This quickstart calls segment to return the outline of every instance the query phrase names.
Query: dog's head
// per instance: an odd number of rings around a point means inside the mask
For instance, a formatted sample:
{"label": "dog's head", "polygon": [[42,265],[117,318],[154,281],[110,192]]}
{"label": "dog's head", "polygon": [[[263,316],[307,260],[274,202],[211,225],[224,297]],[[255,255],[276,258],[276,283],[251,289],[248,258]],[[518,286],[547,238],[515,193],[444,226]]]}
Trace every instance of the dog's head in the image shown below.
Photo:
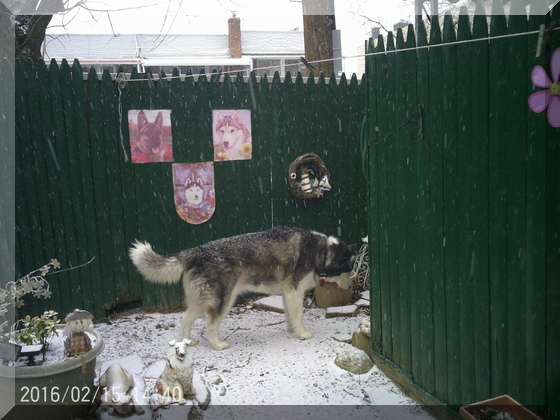
{"label": "dog's head", "polygon": [[204,196],[204,190],[202,181],[199,177],[196,181],[192,181],[189,177],[185,184],[185,199],[190,203],[195,204],[199,204],[203,202]]}
{"label": "dog's head", "polygon": [[220,144],[226,151],[237,147],[247,138],[249,134],[248,130],[242,121],[237,111],[236,111],[230,116],[223,116],[219,111],[216,115],[217,119],[216,132]]}
{"label": "dog's head", "polygon": [[327,253],[324,270],[325,280],[329,282],[334,282],[344,289],[349,289],[352,285],[352,281],[356,275],[353,271],[354,263],[358,253],[353,245],[348,246],[342,241],[335,237],[331,236],[327,238]]}
{"label": "dog's head", "polygon": [[138,128],[139,132],[138,137],[138,146],[144,154],[151,155],[149,154],[158,155],[162,149],[163,143],[163,116],[162,111],[158,113],[154,122],[148,122],[146,115],[143,110],[138,113]]}
{"label": "dog's head", "polygon": [[168,343],[171,347],[171,352],[178,360],[182,361],[186,359],[189,353],[189,347],[193,345],[193,341],[186,339],[181,340],[183,341],[172,340]]}

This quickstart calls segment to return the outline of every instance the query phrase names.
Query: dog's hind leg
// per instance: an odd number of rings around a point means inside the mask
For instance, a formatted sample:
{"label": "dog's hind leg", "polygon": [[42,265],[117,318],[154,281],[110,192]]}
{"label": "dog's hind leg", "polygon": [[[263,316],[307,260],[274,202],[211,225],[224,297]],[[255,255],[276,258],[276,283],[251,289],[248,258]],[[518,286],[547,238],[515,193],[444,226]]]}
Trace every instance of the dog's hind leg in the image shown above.
{"label": "dog's hind leg", "polygon": [[219,339],[219,326],[224,317],[226,316],[233,305],[237,297],[237,294],[235,290],[231,290],[227,292],[225,298],[224,296],[223,304],[211,309],[207,311],[208,315],[206,322],[206,328],[208,336],[208,340],[214,349],[221,350],[228,348],[229,344],[226,342]]}
{"label": "dog's hind leg", "polygon": [[206,328],[208,336],[208,339],[213,348],[217,350],[222,350],[227,348],[230,346],[227,342],[220,340],[219,335],[219,326],[228,311],[225,311],[219,314],[214,312],[209,313],[206,322]]}

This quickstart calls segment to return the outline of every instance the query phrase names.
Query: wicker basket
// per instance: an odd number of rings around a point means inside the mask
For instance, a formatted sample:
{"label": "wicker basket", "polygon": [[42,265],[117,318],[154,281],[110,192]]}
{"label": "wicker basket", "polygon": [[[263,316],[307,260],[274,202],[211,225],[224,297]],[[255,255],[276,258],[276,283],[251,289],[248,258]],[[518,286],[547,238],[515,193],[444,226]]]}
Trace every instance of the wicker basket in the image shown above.
{"label": "wicker basket", "polygon": [[300,199],[308,199],[317,198],[322,196],[315,191],[304,191],[297,185],[298,181],[297,180],[300,169],[303,165],[311,168],[318,179],[320,179],[324,176],[330,177],[330,173],[321,158],[313,153],[307,153],[300,156],[290,164],[288,172],[288,181],[293,196]]}

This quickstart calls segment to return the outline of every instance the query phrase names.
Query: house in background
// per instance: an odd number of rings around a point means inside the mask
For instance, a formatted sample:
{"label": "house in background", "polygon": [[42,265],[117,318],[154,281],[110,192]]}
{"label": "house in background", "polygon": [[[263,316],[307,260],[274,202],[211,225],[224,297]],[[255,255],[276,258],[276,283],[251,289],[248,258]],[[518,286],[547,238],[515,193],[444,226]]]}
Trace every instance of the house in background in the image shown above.
{"label": "house in background", "polygon": [[207,73],[217,70],[224,72],[241,72],[247,76],[254,68],[257,76],[265,75],[272,76],[277,70],[282,77],[289,71],[293,74],[306,70],[300,59],[305,55],[303,31],[241,31],[239,18],[234,15],[228,22],[228,35],[156,35],[136,34],[122,35],[92,34],[63,34],[56,36],[47,37],[44,46],[44,59],[48,61],[54,58],[59,62],[66,58],[71,63],[75,58],[79,60],[85,71],[94,66],[99,73],[106,69],[115,74],[121,65],[125,72],[130,72],[135,66],[141,73],[148,66],[155,75],[162,70],[169,75],[175,67],[183,74],[190,72],[196,74],[202,69]]}

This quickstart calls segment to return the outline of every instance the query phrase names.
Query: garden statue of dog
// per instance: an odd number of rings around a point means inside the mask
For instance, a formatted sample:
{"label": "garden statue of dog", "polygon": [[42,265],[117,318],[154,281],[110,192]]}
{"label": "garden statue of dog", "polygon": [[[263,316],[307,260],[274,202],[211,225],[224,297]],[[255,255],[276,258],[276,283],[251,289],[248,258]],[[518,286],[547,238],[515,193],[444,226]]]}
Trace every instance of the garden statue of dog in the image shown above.
{"label": "garden statue of dog", "polygon": [[144,411],[136,397],[139,391],[136,386],[134,376],[119,364],[112,364],[107,369],[103,375],[99,378],[99,385],[103,391],[101,398],[101,402],[102,406],[111,407],[118,414],[126,415],[134,411],[136,414],[141,415]]}
{"label": "garden statue of dog", "polygon": [[192,340],[184,339],[180,341],[173,340],[169,343],[170,347],[165,368],[155,385],[155,391],[164,398],[159,400],[165,404],[172,403],[186,404],[185,396],[194,394],[193,381],[193,373]]}

